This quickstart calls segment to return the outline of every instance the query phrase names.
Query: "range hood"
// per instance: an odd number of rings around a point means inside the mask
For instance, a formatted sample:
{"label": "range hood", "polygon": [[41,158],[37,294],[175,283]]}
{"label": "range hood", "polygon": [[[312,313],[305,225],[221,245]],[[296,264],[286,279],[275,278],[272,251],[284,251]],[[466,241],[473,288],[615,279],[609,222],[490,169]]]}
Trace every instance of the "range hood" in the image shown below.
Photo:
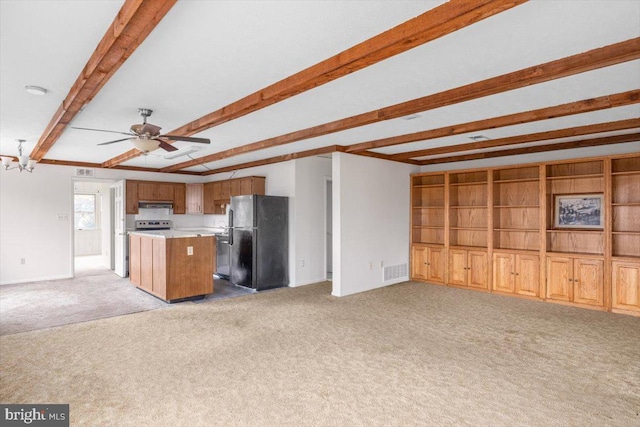
{"label": "range hood", "polygon": [[169,201],[139,201],[139,208],[148,209],[173,209],[173,202]]}

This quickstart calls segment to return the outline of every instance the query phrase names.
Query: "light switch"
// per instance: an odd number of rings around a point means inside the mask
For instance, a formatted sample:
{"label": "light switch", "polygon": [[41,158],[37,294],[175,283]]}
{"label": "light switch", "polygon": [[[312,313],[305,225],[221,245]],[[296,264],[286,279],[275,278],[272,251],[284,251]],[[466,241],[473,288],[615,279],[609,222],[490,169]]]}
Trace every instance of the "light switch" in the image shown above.
{"label": "light switch", "polygon": [[64,221],[68,220],[68,214],[58,214],[58,220],[60,221]]}
{"label": "light switch", "polygon": [[194,247],[190,246],[188,247],[187,248],[187,255],[189,256],[193,255],[193,248]]}

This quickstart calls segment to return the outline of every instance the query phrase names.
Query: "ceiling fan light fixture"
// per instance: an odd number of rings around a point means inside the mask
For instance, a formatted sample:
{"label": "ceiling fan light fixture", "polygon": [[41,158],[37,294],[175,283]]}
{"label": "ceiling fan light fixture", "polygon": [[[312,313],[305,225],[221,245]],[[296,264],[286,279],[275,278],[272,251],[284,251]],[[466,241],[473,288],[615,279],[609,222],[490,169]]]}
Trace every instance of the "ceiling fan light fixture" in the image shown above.
{"label": "ceiling fan light fixture", "polygon": [[29,93],[35,95],[42,96],[47,94],[47,89],[38,86],[34,86],[28,85],[29,86],[25,86],[25,91]]}
{"label": "ceiling fan light fixture", "polygon": [[160,145],[160,141],[155,139],[145,138],[133,138],[131,140],[135,148],[144,153],[147,153],[156,150]]}

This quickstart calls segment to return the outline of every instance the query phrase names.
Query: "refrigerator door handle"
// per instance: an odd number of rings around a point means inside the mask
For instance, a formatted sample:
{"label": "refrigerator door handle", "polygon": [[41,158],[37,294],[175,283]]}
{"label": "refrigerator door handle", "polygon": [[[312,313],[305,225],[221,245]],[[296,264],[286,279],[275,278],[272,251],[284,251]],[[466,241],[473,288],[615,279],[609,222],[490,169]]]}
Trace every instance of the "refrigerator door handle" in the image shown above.
{"label": "refrigerator door handle", "polygon": [[228,243],[230,246],[233,245],[233,211],[231,208],[229,211],[229,222],[228,229],[229,227],[228,236]]}

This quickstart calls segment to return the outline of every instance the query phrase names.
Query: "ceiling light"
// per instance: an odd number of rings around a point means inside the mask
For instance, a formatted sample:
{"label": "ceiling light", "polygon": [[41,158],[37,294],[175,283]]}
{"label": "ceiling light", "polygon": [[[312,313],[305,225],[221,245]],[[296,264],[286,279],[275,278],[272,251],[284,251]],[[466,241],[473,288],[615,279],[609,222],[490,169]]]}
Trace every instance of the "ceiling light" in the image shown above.
{"label": "ceiling light", "polygon": [[147,138],[142,136],[138,138],[132,138],[131,140],[135,148],[139,150],[143,153],[147,153],[155,150],[160,146],[160,141],[155,139]]}
{"label": "ceiling light", "polygon": [[202,148],[200,147],[192,146],[188,147],[188,148],[176,151],[170,154],[165,155],[164,158],[168,160],[173,159],[191,154],[197,152]]}
{"label": "ceiling light", "polygon": [[18,150],[19,154],[17,158],[18,160],[18,165],[10,168],[10,166],[14,159],[13,157],[4,156],[0,157],[2,166],[5,170],[9,170],[18,168],[21,173],[24,169],[28,172],[32,172],[36,164],[36,160],[30,159],[28,155],[23,155],[23,148],[22,144],[26,141],[19,138],[18,143]]}
{"label": "ceiling light", "polygon": [[46,94],[47,92],[48,91],[44,88],[37,86],[26,86],[25,89],[28,93],[35,95],[39,95],[41,96]]}
{"label": "ceiling light", "polygon": [[486,141],[491,139],[483,135],[476,135],[474,136],[470,136],[469,138],[474,141]]}

